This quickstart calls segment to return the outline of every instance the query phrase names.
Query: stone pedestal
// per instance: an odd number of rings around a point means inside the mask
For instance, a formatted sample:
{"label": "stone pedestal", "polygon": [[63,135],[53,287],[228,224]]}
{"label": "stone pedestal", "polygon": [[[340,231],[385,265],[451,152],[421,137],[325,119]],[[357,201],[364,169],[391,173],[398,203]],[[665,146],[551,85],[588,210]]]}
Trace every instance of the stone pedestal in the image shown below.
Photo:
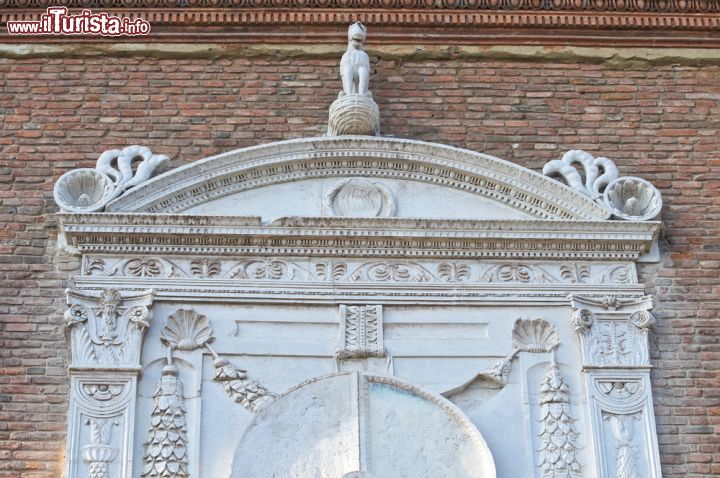
{"label": "stone pedestal", "polygon": [[374,101],[370,95],[351,94],[347,95],[343,95],[333,102],[329,109],[328,136],[351,135],[379,135],[379,125],[380,117],[378,105]]}

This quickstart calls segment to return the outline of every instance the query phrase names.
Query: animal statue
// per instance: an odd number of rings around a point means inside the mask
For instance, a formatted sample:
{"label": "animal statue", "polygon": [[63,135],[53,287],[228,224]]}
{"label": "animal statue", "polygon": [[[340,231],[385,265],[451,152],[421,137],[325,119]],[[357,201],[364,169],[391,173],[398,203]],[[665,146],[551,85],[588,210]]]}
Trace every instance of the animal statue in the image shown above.
{"label": "animal statue", "polygon": [[358,94],[365,96],[371,96],[368,88],[370,69],[370,63],[368,55],[364,50],[364,44],[367,33],[366,27],[359,22],[357,22],[349,26],[348,33],[348,45],[347,50],[343,55],[340,64],[341,75],[344,95]]}

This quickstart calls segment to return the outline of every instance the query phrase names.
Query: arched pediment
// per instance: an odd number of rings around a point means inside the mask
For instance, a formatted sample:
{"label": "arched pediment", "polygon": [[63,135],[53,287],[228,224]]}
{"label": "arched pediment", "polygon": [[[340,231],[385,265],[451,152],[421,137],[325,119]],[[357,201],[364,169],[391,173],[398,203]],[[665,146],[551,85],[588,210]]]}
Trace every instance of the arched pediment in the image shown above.
{"label": "arched pediment", "polygon": [[[393,207],[395,190],[401,190],[404,197],[396,198],[406,212],[402,217],[438,217],[437,208],[447,217],[454,204],[461,204],[477,213],[458,217],[485,219],[605,220],[610,216],[609,211],[593,201],[590,197],[548,177],[518,165],[484,154],[439,144],[401,139],[358,136],[308,138],[272,143],[233,151],[204,159],[170,171],[132,189],[107,205],[107,212],[211,214],[250,215],[272,219],[283,216],[362,215],[362,206],[357,214],[332,214],[332,196],[351,178],[370,182],[371,198],[378,216],[395,216],[385,213]],[[295,205],[295,209],[275,211],[273,218],[261,210],[250,210],[234,207],[252,200],[262,208],[279,195],[295,194],[295,200],[283,200],[285,204]],[[408,208],[407,204],[419,191],[430,203]]]}

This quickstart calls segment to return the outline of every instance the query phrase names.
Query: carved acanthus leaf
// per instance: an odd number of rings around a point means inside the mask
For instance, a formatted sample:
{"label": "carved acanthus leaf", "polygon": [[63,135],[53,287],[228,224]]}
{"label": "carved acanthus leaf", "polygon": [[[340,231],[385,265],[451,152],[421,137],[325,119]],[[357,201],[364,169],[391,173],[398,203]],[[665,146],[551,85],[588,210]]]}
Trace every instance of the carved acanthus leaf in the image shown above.
{"label": "carved acanthus leaf", "polygon": [[143,333],[150,324],[151,314],[149,307],[152,301],[152,291],[123,298],[117,290],[108,288],[103,290],[98,298],[72,292],[68,293],[69,307],[65,313],[66,325],[72,347],[73,365],[92,366],[138,366]]}

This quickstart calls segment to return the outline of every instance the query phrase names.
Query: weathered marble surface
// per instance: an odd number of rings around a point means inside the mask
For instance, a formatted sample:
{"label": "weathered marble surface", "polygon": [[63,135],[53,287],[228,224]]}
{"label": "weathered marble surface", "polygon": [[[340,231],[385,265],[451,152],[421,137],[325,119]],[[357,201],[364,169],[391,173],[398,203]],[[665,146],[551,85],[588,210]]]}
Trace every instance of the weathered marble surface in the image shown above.
{"label": "weathered marble surface", "polygon": [[[372,137],[340,137],[290,141],[232,152],[175,170],[132,188],[106,206],[113,214],[61,214],[63,234],[83,263],[69,296],[68,321],[73,352],[68,477],[129,477],[171,465],[193,477],[341,476],[543,477],[552,472],[575,476],[660,476],[648,373],[652,301],[638,282],[635,263],[657,236],[658,222],[607,219],[614,214],[598,197],[493,157],[437,145]],[[175,432],[166,445],[167,459],[156,446],[169,428]],[[573,451],[561,459],[552,447],[559,442]]]}

